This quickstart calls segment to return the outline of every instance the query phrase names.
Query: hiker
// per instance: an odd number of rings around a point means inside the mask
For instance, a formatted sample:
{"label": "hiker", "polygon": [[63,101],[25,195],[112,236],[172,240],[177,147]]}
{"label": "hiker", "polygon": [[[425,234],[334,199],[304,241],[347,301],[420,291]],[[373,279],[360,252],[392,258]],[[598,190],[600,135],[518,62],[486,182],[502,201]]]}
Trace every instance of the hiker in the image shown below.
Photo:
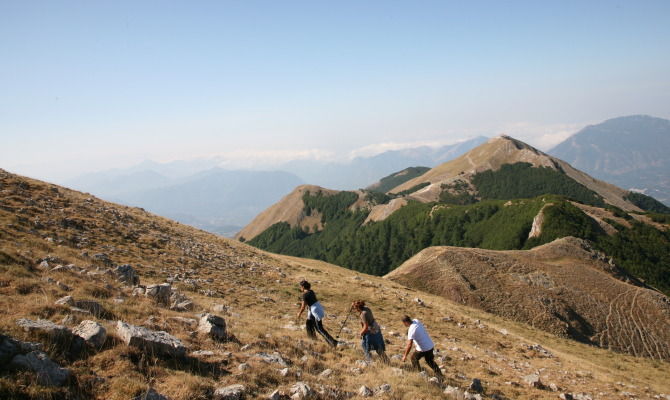
{"label": "hiker", "polygon": [[316,338],[315,331],[319,333],[326,341],[330,346],[337,347],[337,341],[327,332],[323,326],[322,321],[325,316],[325,311],[318,301],[314,292],[311,288],[311,284],[305,280],[301,280],[300,285],[303,294],[301,307],[297,315],[299,319],[306,307],[307,309],[306,331],[309,337],[313,339]]}
{"label": "hiker", "polygon": [[362,339],[362,346],[365,356],[367,362],[371,361],[371,356],[370,351],[375,350],[383,363],[388,364],[389,360],[385,352],[385,345],[383,336],[379,325],[376,321],[370,309],[365,306],[365,302],[361,300],[358,300],[352,303],[352,308],[358,312],[360,316],[361,328],[360,335]]}
{"label": "hiker", "polygon": [[433,369],[437,378],[442,381],[444,377],[439,367],[435,362],[433,352],[434,348],[434,344],[424,327],[418,319],[412,319],[406,315],[402,320],[403,324],[408,328],[408,332],[407,336],[408,340],[407,345],[402,360],[405,363],[407,356],[411,349],[413,341],[415,344],[415,351],[412,355],[411,360],[412,365],[417,371],[422,371],[418,361],[422,358],[425,358],[425,362]]}

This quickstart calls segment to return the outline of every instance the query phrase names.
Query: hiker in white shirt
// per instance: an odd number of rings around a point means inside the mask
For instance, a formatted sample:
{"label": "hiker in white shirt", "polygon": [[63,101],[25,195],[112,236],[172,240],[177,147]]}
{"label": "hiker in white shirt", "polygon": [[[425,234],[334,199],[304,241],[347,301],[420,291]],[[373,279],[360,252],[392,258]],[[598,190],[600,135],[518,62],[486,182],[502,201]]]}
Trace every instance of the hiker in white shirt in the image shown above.
{"label": "hiker in white shirt", "polygon": [[402,361],[405,362],[413,343],[415,344],[415,351],[412,355],[411,360],[413,367],[419,371],[422,371],[418,361],[422,358],[425,358],[425,362],[431,367],[440,381],[443,381],[443,375],[438,365],[435,363],[433,354],[434,344],[424,327],[417,318],[413,320],[408,316],[404,316],[402,320],[403,324],[408,328],[408,332],[407,336],[408,340],[406,348],[403,356]]}

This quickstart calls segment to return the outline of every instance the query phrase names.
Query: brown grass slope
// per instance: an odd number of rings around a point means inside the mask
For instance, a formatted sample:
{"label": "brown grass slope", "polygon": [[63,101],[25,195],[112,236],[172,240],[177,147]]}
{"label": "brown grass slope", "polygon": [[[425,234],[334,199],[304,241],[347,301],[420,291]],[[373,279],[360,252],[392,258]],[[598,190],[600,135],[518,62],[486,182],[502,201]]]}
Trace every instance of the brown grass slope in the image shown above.
{"label": "brown grass slope", "polygon": [[[45,387],[38,385],[32,372],[10,371],[0,364],[0,399],[130,399],[152,388],[174,400],[211,399],[215,388],[238,383],[245,385],[246,398],[266,398],[275,388],[285,392],[297,381],[307,382],[321,399],[354,398],[361,384],[373,388],[388,382],[392,390],[379,398],[406,399],[443,399],[442,389],[407,368],[396,357],[388,367],[377,363],[362,368],[355,363],[362,358],[355,332],[358,325],[350,318],[341,337],[348,345],[332,351],[321,341],[309,341],[295,323],[298,292],[296,283],[303,278],[310,280],[329,315],[324,325],[335,335],[351,301],[357,297],[367,300],[384,329],[389,355],[399,355],[406,341],[395,332],[405,332],[399,320],[406,313],[423,320],[435,341],[439,361],[450,385],[466,388],[472,378],[482,379],[485,398],[532,399],[557,398],[558,393],[524,384],[523,376],[539,372],[542,382],[555,384],[560,392],[587,393],[595,400],[628,397],[657,398],[670,391],[667,362],[632,357],[567,340],[434,295],[410,289],[386,279],[359,274],[323,262],[274,255],[132,208],[115,205],[84,194],[0,171],[0,332],[25,341],[41,341],[52,359],[71,370],[73,376],[65,387]],[[20,318],[47,319],[73,328],[80,319],[95,319],[109,330],[106,345],[71,360],[60,351],[59,344],[23,331],[15,323]],[[98,253],[108,254],[111,265],[129,263],[138,271],[143,285],[173,280],[173,287],[194,300],[195,310],[181,313],[157,305],[144,296],[132,296],[132,290],[104,273],[110,264],[94,256]],[[165,331],[181,339],[190,351],[186,359],[168,359],[147,354],[120,341],[113,328],[117,320]],[[187,320],[206,310],[225,317],[229,330],[240,342],[215,342],[196,333]],[[53,303],[65,295],[98,301],[110,314],[104,318],[80,314]],[[289,373],[284,377],[278,365],[261,361],[256,354],[277,352],[289,363]],[[56,264],[75,264],[76,269],[50,269]],[[37,266],[46,256],[49,260],[49,270]],[[327,368],[333,370],[329,378],[320,375]],[[533,346],[540,343],[551,355]],[[424,305],[411,300],[420,296]],[[192,353],[200,349],[211,353]]]}
{"label": "brown grass slope", "polygon": [[286,222],[293,226],[299,226],[311,227],[316,224],[317,226],[321,226],[321,220],[319,214],[315,213],[307,217],[303,211],[304,205],[302,198],[305,193],[315,193],[320,191],[327,195],[336,194],[338,191],[326,189],[315,185],[302,185],[297,187],[290,193],[261,213],[257,216],[235,236],[235,239],[243,238],[246,240],[250,240],[261,233],[274,224],[281,222]]}
{"label": "brown grass slope", "polygon": [[450,183],[457,179],[469,181],[472,175],[488,170],[498,170],[502,165],[520,162],[526,162],[536,166],[548,167],[555,169],[561,168],[568,176],[602,196],[609,203],[627,211],[641,211],[638,207],[623,199],[628,192],[611,184],[595,179],[584,173],[577,170],[564,161],[550,156],[521,141],[503,135],[492,139],[456,159],[442,164],[430,170],[423,175],[408,181],[389,191],[394,194],[411,188],[427,181],[430,185],[414,193],[410,197],[423,202],[437,201],[442,190],[441,185],[445,183]]}
{"label": "brown grass slope", "polygon": [[567,237],[528,251],[498,251],[449,247],[434,247],[423,250],[387,276],[391,280],[514,320],[525,323],[542,330],[632,355],[670,360],[670,299],[658,292],[635,284],[601,254],[595,251],[583,240]]}

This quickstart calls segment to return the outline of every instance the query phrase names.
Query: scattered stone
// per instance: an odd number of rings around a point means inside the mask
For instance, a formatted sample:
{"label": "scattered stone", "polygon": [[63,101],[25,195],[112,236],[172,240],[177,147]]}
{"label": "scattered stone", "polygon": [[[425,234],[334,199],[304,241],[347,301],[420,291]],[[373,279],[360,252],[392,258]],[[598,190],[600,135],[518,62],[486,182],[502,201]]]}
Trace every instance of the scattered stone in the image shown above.
{"label": "scattered stone", "polygon": [[215,312],[227,312],[228,310],[228,306],[221,304],[217,304],[213,306],[212,310]]}
{"label": "scattered stone", "polygon": [[550,383],[549,385],[549,389],[554,392],[556,392],[560,390],[560,388],[554,383]]}
{"label": "scattered stone", "polygon": [[290,389],[291,399],[306,399],[311,397],[315,394],[313,390],[306,383],[302,382],[296,382]]}
{"label": "scattered stone", "polygon": [[326,378],[330,377],[333,373],[333,370],[331,369],[327,369],[323,371],[319,374],[320,379],[321,378]]}
{"label": "scattered stone", "polygon": [[152,388],[149,388],[146,392],[140,395],[133,398],[133,400],[169,400],[169,398],[159,393]]}
{"label": "scattered stone", "polygon": [[376,396],[381,396],[387,393],[391,392],[391,385],[389,384],[383,384],[374,390],[375,397]]}
{"label": "scattered stone", "polygon": [[98,349],[102,347],[106,339],[107,334],[105,328],[100,324],[94,321],[88,320],[84,320],[72,331],[74,335],[76,335],[80,337],[84,340],[86,344],[94,348]]}
{"label": "scattered stone", "polygon": [[154,354],[181,357],[185,355],[186,349],[180,340],[164,331],[153,331],[143,327],[131,325],[118,320],[116,328],[118,335],[127,345],[140,348],[150,352]]}
{"label": "scattered stone", "polygon": [[184,301],[178,302],[174,302],[171,306],[170,308],[171,310],[180,312],[191,311],[194,309],[194,303],[190,300],[186,300]]}
{"label": "scattered stone", "polygon": [[61,290],[66,291],[70,291],[73,289],[70,287],[66,284],[62,282],[58,281],[57,280],[56,284]]}
{"label": "scattered stone", "polygon": [[238,370],[241,371],[245,371],[250,369],[251,368],[248,363],[242,363],[238,365]]}
{"label": "scattered stone", "polygon": [[243,397],[246,389],[244,385],[239,384],[236,384],[216,389],[214,393],[213,400],[241,400]]}
{"label": "scattered stone", "polygon": [[474,378],[468,388],[468,390],[470,390],[477,393],[482,393],[484,390],[481,382],[480,379],[476,378]]}
{"label": "scattered stone", "polygon": [[415,297],[413,301],[417,303],[420,306],[425,306],[424,300],[423,302],[420,298],[417,297],[416,299]]}
{"label": "scattered stone", "polygon": [[42,260],[38,266],[41,269],[46,270],[50,268],[49,264],[47,260]]}
{"label": "scattered stone", "polygon": [[57,300],[56,300],[55,304],[57,305],[61,305],[74,306],[75,303],[73,297],[71,296],[65,296],[61,298]]}
{"label": "scattered stone", "polygon": [[58,325],[50,321],[41,319],[36,321],[24,318],[17,320],[17,325],[18,325],[28,332],[46,334],[54,338],[63,337],[68,337],[72,336],[71,331],[66,327],[62,325]]}
{"label": "scattered stone", "polygon": [[278,364],[282,366],[283,367],[288,367],[288,363],[282,358],[280,354],[276,352],[272,354],[269,354],[264,352],[260,352],[256,354],[255,353],[255,357],[259,358],[265,362],[270,363]]}
{"label": "scattered stone", "polygon": [[430,383],[434,385],[440,385],[440,380],[436,377],[432,377],[427,381]]}
{"label": "scattered stone", "polygon": [[447,385],[443,393],[454,398],[461,398],[464,396],[464,392],[457,387]]}
{"label": "scattered stone", "polygon": [[38,351],[42,349],[42,343],[23,342],[4,335],[0,335],[0,365],[4,365],[8,363],[15,355],[22,353],[26,353],[34,351]]}
{"label": "scattered stone", "polygon": [[200,319],[198,328],[198,332],[211,336],[214,340],[224,340],[227,338],[226,329],[226,325],[225,320],[221,317],[211,314],[204,314]]}
{"label": "scattered stone", "polygon": [[37,375],[37,383],[44,386],[63,386],[71,375],[69,370],[61,367],[50,359],[47,354],[41,351],[32,351],[25,355],[19,354],[13,357],[10,366],[14,368],[34,371]]}
{"label": "scattered stone", "polygon": [[401,376],[404,375],[404,370],[400,369],[402,368],[397,368],[395,367],[391,369],[392,373],[397,376]]}
{"label": "scattered stone", "polygon": [[170,283],[160,284],[150,285],[146,287],[145,296],[152,298],[156,302],[163,305],[170,305],[170,298],[172,294],[172,289]]}
{"label": "scattered stone", "polygon": [[532,375],[528,375],[523,378],[526,383],[530,386],[536,388],[541,388],[544,386],[543,385],[538,374],[530,374]]}
{"label": "scattered stone", "polygon": [[470,393],[467,391],[465,391],[463,397],[466,400],[482,400],[483,398],[481,394],[476,394]]}
{"label": "scattered stone", "polygon": [[350,370],[352,374],[357,375],[358,375],[362,374],[362,370],[359,368],[351,368],[351,370]]}
{"label": "scattered stone", "polygon": [[589,395],[585,393],[580,393],[576,394],[573,394],[572,396],[574,400],[592,400],[592,397]]}
{"label": "scattered stone", "polygon": [[368,365],[367,361],[363,360],[357,360],[355,363],[356,366],[362,369],[366,368]]}
{"label": "scattered stone", "polygon": [[200,350],[190,353],[190,355],[196,357],[205,357],[214,356],[215,354],[213,351],[209,350]]}
{"label": "scattered stone", "polygon": [[68,314],[61,320],[61,324],[64,325],[72,325],[76,324],[78,319],[73,315],[72,314]]}
{"label": "scattered stone", "polygon": [[132,289],[132,296],[145,296],[146,292],[146,288],[143,286],[138,286]]}
{"label": "scattered stone", "polygon": [[279,374],[283,377],[287,377],[288,376],[290,371],[289,368],[284,368],[279,370]]}
{"label": "scattered stone", "polygon": [[275,390],[266,398],[269,400],[280,400],[285,397],[284,396],[282,392],[279,391],[281,390]]}
{"label": "scattered stone", "polygon": [[568,393],[561,393],[559,396],[560,399],[563,400],[574,400],[572,394]]}
{"label": "scattered stone", "polygon": [[371,389],[364,385],[365,386],[361,386],[358,391],[358,395],[362,397],[370,397],[373,395],[373,391]]}

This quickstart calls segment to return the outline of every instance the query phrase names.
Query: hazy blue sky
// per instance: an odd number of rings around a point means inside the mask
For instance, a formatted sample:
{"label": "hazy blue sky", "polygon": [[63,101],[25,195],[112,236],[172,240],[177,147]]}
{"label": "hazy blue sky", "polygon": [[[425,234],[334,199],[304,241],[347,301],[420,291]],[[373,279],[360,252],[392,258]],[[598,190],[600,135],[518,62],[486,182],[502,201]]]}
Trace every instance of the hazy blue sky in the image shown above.
{"label": "hazy blue sky", "polygon": [[83,171],[127,165],[146,159],[161,161],[223,154],[235,166],[300,157],[343,157],[416,143],[443,143],[477,135],[509,134],[545,149],[587,124],[622,115],[641,113],[670,118],[670,1],[336,1],[60,1],[0,0],[0,168],[48,179],[57,179]]}

